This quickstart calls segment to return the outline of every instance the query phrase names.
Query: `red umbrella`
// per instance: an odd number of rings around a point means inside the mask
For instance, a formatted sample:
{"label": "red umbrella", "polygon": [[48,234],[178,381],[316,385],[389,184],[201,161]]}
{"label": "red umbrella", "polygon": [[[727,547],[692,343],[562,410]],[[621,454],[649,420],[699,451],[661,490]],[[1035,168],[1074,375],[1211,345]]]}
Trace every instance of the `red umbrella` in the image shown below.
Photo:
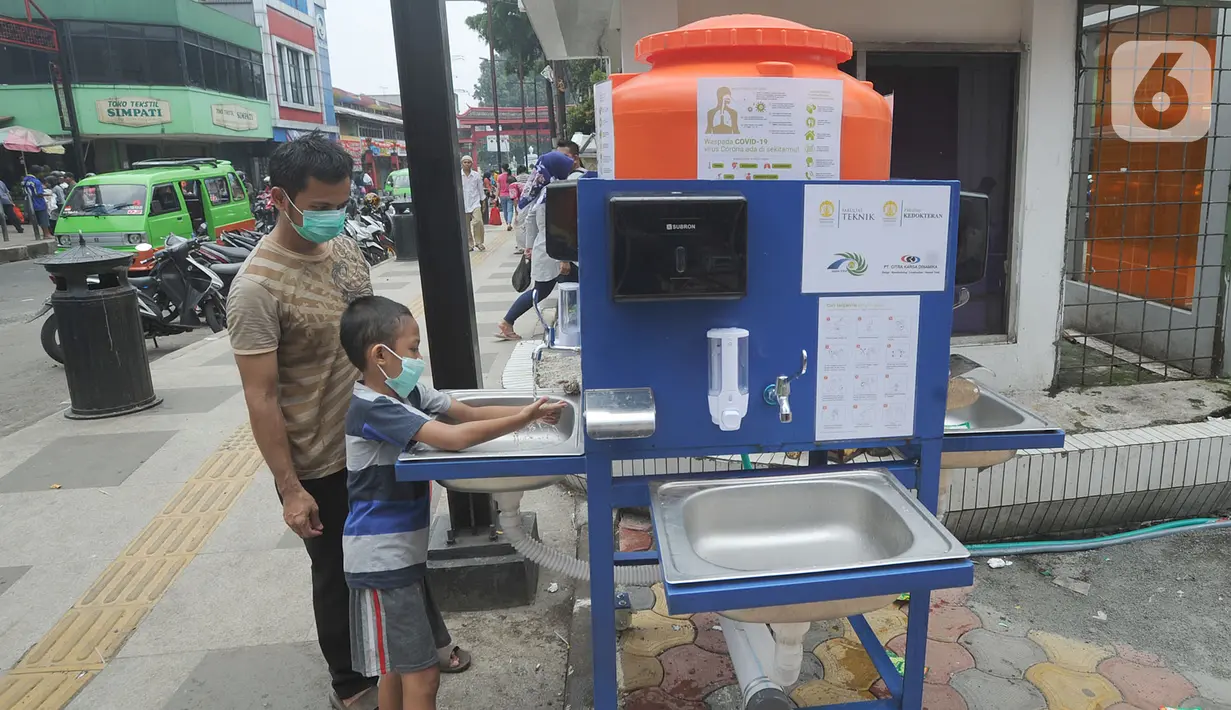
{"label": "red umbrella", "polygon": [[22,152],[41,152],[45,148],[59,145],[58,141],[45,133],[21,126],[12,126],[0,130],[0,146],[10,150]]}

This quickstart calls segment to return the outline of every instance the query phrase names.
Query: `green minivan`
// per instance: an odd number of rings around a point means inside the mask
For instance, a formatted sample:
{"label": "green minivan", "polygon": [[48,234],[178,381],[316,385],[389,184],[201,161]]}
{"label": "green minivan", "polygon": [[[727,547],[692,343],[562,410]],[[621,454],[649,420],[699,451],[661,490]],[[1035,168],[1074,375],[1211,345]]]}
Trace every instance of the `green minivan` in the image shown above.
{"label": "green minivan", "polygon": [[403,168],[389,173],[384,186],[384,192],[396,202],[407,202],[411,201],[411,190],[409,176],[409,169]]}
{"label": "green minivan", "polygon": [[125,251],[135,251],[138,244],[147,243],[157,249],[164,248],[166,237],[173,234],[190,239],[203,225],[209,237],[217,237],[221,232],[255,228],[255,222],[245,186],[229,161],[205,158],[147,160],[133,163],[132,169],[84,178],[69,193],[59,214],[55,232],[58,247],[64,249],[75,246],[82,237],[87,243]]}

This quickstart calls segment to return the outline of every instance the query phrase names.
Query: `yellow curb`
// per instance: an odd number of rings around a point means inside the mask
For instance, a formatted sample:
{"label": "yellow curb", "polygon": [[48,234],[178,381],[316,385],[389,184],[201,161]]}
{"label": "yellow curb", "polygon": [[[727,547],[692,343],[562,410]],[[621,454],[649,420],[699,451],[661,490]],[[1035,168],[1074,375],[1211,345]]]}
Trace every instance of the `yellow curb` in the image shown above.
{"label": "yellow curb", "polygon": [[255,475],[262,461],[247,423],[222,442],[173,497],[44,636],[31,647],[0,682],[0,708],[19,710],[60,710],[111,660],[143,619],[199,551]]}

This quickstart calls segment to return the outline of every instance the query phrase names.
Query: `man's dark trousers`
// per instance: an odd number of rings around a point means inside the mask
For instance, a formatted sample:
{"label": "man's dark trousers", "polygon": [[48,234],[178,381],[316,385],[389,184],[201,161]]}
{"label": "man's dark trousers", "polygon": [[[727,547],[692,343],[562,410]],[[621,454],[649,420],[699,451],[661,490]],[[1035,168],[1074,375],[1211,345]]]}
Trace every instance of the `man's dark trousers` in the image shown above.
{"label": "man's dark trousers", "polygon": [[319,479],[301,480],[303,487],[316,501],[323,530],[320,536],[304,539],[305,547],[311,560],[314,611],[319,644],[329,669],[334,692],[342,699],[347,699],[376,684],[378,678],[368,678],[352,670],[349,590],[343,570],[342,532],[349,510],[347,487],[347,474],[346,469]]}

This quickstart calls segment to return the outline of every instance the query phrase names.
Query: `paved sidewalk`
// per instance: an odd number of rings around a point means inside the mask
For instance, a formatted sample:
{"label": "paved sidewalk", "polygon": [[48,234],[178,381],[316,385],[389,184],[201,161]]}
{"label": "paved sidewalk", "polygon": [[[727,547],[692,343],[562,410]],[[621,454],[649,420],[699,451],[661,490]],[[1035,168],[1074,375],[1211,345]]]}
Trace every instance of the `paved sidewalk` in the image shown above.
{"label": "paved sidewalk", "polygon": [[18,234],[10,224],[7,228],[8,241],[0,240],[0,263],[19,261],[41,257],[53,252],[56,244],[54,238],[48,239],[36,240],[31,225],[23,225],[23,232]]}
{"label": "paved sidewalk", "polygon": [[[314,639],[308,562],[300,541],[284,527],[268,475],[251,438],[234,363],[224,334],[167,356],[152,365],[154,384],[164,404],[144,413],[100,421],[70,421],[56,414],[0,440],[0,633],[0,708],[98,710],[278,709],[327,708],[328,677]],[[560,706],[566,672],[566,639],[572,602],[570,583],[544,572],[538,601],[528,607],[492,613],[452,614],[447,617],[456,639],[474,652],[475,667],[464,675],[444,678],[441,707],[530,708]],[[507,232],[490,229],[488,252],[471,255],[486,383],[495,387],[513,345],[487,337],[514,295],[507,279],[516,261]],[[575,501],[559,488],[527,493],[524,508],[537,512],[543,539],[568,551],[575,547]],[[422,312],[417,263],[387,263],[373,270],[375,289]],[[560,585],[555,594],[544,591],[554,581]]]}
{"label": "paved sidewalk", "polygon": [[[941,591],[932,596],[924,698],[925,710],[1155,710],[1161,707],[1231,710],[1231,671],[1223,649],[1231,624],[1225,604],[1228,570],[1201,565],[1203,576],[1171,576],[1174,571],[1224,559],[1231,534],[1212,533],[1073,555],[1045,555],[1017,558],[1014,567],[996,571],[979,564],[975,587]],[[633,594],[636,610],[620,639],[620,676],[625,710],[737,710],[743,706],[721,629],[722,618],[712,613],[668,616],[659,585]],[[885,686],[847,621],[816,622],[806,637],[801,682],[786,690],[801,708],[886,697]],[[892,651],[903,655],[909,603],[897,602],[865,616],[880,640]],[[1104,565],[1107,571],[1085,575],[1095,583],[1082,595],[1059,587],[1052,582],[1070,566]],[[1160,558],[1184,560],[1171,569]],[[1137,593],[1125,600],[1124,589]]]}

